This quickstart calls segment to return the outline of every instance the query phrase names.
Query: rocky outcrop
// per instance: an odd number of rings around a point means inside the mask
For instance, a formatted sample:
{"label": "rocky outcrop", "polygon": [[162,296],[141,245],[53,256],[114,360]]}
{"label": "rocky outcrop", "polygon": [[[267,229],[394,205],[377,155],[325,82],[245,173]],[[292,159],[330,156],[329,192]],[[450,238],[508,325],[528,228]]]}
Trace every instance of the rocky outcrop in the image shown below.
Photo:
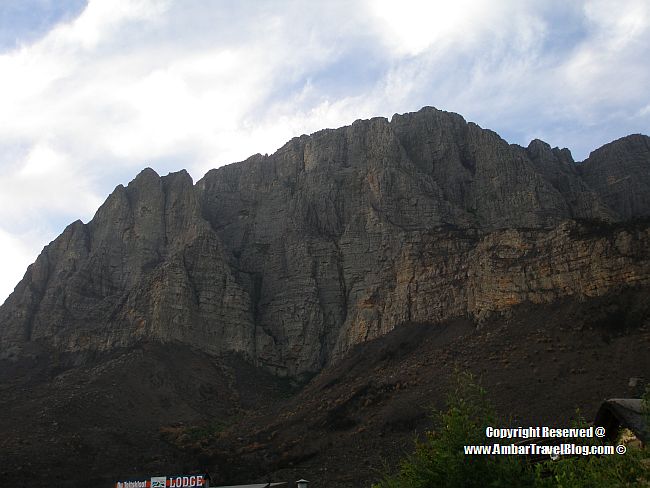
{"label": "rocky outcrop", "polygon": [[644,135],[636,134],[619,139],[592,152],[589,157],[578,169],[585,182],[598,193],[603,202],[623,219],[629,219],[642,215],[646,216],[650,214],[650,172],[649,168],[650,154],[650,138]]}
{"label": "rocky outcrop", "polygon": [[575,164],[569,152],[535,140],[526,148],[507,144],[497,134],[466,122],[461,116],[427,108],[415,113],[355,122],[350,126],[294,138],[271,156],[258,156],[211,171],[194,185],[185,171],[161,177],[147,168],[126,187],[118,186],[88,224],[75,222],[44,250],[0,310],[0,351],[3,356],[17,354],[26,341],[46,341],[63,350],[110,349],[146,340],[187,343],[214,354],[237,350],[277,373],[293,375],[316,371],[357,343],[384,334],[402,322],[432,322],[467,314],[479,320],[525,301],[544,303],[568,296],[589,297],[650,283],[648,223],[626,221],[650,215],[648,168],[650,163],[649,138],[634,135],[596,150],[585,163]]}
{"label": "rocky outcrop", "polygon": [[235,279],[228,261],[228,254],[207,222],[202,219],[190,176],[185,171],[161,178],[152,170],[146,169],[126,187],[118,186],[87,226],[78,221],[70,225],[61,236],[46,247],[0,310],[4,355],[22,341],[45,340],[64,350],[91,348],[101,350],[127,346],[144,338],[164,341],[177,340],[214,352],[249,350],[253,337],[251,309],[248,294]]}
{"label": "rocky outcrop", "polygon": [[565,208],[568,216],[572,218],[583,219],[601,219],[609,221],[618,219],[620,215],[614,210],[605,205],[597,193],[584,181],[579,172],[579,166],[574,163],[571,153],[568,149],[551,148],[547,143],[536,139],[532,141],[526,149],[526,154],[535,165],[535,170],[561,194],[564,200],[563,208]]}

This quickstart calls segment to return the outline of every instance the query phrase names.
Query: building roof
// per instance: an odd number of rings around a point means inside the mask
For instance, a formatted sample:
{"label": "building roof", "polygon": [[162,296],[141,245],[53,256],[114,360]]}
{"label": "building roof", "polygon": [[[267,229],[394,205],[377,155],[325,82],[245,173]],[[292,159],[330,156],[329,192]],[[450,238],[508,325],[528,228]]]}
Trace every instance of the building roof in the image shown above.
{"label": "building roof", "polygon": [[596,415],[594,424],[605,428],[607,438],[611,441],[615,440],[621,428],[626,428],[633,432],[638,439],[646,444],[650,439],[650,427],[647,422],[647,417],[643,410],[643,401],[640,399],[609,399],[602,403]]}

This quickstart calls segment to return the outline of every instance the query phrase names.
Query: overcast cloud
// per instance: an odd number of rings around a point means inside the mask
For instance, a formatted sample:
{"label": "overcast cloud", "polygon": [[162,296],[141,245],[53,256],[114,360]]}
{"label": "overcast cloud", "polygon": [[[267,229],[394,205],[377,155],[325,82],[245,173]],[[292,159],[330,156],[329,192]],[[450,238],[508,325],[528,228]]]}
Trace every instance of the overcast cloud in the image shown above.
{"label": "overcast cloud", "polygon": [[503,0],[417,1],[413,0],[319,1],[89,0],[7,0],[0,3],[0,235],[0,302],[5,299],[42,248],[78,217],[87,222],[111,190],[119,183],[126,183],[147,165],[163,174],[186,167],[196,181],[210,168],[241,160],[254,153],[271,153],[293,136],[351,123],[356,119],[414,111],[427,104],[458,113],[484,127],[495,130],[509,142],[525,145],[533,138],[542,138],[554,146],[569,147],[579,160],[604,143],[633,132],[650,132],[650,3],[644,0],[579,2]]}

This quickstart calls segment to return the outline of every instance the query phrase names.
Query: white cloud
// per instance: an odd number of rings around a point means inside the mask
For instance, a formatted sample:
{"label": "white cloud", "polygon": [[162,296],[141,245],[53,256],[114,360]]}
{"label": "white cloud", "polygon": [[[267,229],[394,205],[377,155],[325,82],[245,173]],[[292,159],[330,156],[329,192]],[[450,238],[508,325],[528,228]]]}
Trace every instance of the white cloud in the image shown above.
{"label": "white cloud", "polygon": [[82,48],[88,50],[95,48],[103,41],[115,41],[115,37],[119,38],[120,30],[126,23],[156,21],[169,7],[169,0],[135,0],[123,1],[89,0],[88,4],[82,15],[70,24],[62,26],[52,32],[52,41],[68,47]]}
{"label": "white cloud", "polygon": [[620,104],[636,100],[650,81],[650,70],[640,60],[647,56],[650,45],[650,4],[642,0],[631,0],[613,3],[600,1],[587,2],[584,9],[589,36],[575,50],[572,56],[568,57],[563,67],[564,75],[563,79],[565,92],[583,108],[580,112],[582,116],[592,118],[600,116],[597,112],[605,105]]}
{"label": "white cloud", "polygon": [[88,169],[72,163],[68,155],[54,148],[46,142],[39,141],[32,147],[13,165],[5,165],[4,175],[0,181],[0,221],[5,229],[22,232],[29,231],[34,225],[45,226],[48,218],[54,218],[58,215],[75,216],[88,219],[101,202],[102,198],[92,190],[92,186],[87,175]]}
{"label": "white cloud", "polygon": [[458,0],[454,1],[404,0],[397,2],[390,0],[371,0],[367,3],[371,11],[382,22],[379,26],[385,43],[392,48],[397,57],[406,55],[414,56],[432,48],[441,52],[453,43],[470,44],[480,39],[485,31],[491,29],[498,17],[503,5],[485,0]]}
{"label": "white cloud", "polygon": [[[457,112],[505,135],[513,142],[526,143],[525,137],[548,137],[550,143],[588,151],[625,131],[638,132],[648,123],[650,69],[643,61],[649,47],[648,3],[631,0],[623,4],[600,1],[568,3],[560,1],[391,1],[258,2],[127,0],[91,0],[85,10],[70,22],[56,26],[40,40],[0,55],[0,227],[7,250],[0,255],[0,266],[8,267],[44,244],[75,218],[87,219],[116,184],[127,182],[146,164],[162,172],[187,168],[197,180],[210,168],[245,158],[255,152],[271,152],[295,135],[350,123],[356,119],[416,110],[426,104]],[[3,273],[1,283],[17,279]]]}

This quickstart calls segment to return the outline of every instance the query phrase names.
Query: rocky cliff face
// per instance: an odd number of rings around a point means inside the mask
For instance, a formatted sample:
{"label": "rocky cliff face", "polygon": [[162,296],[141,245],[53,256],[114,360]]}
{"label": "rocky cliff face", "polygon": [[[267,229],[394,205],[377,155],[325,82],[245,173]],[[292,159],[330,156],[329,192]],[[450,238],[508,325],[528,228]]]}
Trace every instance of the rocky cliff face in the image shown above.
{"label": "rocky cliff face", "polygon": [[566,296],[589,297],[650,284],[650,225],[629,220],[650,216],[650,137],[635,135],[607,144],[581,163],[574,163],[570,153],[535,140],[526,148],[508,144],[495,133],[466,122],[458,115],[427,108],[415,113],[355,122],[350,126],[293,139],[271,156],[256,155],[245,161],[213,170],[194,185],[185,171],[161,177],[147,168],[126,187],[118,186],[88,224],[75,222],[44,250],[0,310],[0,353],[5,357],[17,354],[27,341],[45,341],[63,350],[106,350],[146,340],[187,343],[214,354],[237,350],[277,373],[292,375],[316,371],[357,343],[382,335],[403,322],[433,322],[467,314],[478,321],[521,302],[547,303]]}
{"label": "rocky cliff face", "polygon": [[616,212],[623,220],[650,214],[650,172],[648,168],[648,156],[650,152],[650,138],[639,134],[635,134],[615,141],[604,146],[591,153],[589,157],[578,169],[585,182],[599,194],[603,202]]}

